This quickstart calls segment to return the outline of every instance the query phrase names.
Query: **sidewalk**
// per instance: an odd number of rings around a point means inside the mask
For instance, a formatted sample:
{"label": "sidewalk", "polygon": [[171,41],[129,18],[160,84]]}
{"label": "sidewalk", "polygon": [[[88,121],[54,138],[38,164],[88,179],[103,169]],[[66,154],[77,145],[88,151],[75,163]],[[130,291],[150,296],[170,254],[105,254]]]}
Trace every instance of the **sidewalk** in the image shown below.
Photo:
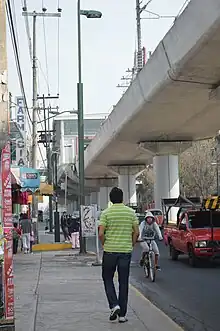
{"label": "sidewalk", "polygon": [[128,315],[129,322],[124,324],[114,323],[108,322],[109,311],[103,289],[103,285],[101,279],[101,268],[90,266],[95,259],[92,257],[82,257],[71,255],[67,252],[45,252],[32,255],[26,255],[20,254],[16,256],[14,260],[15,288],[16,331],[72,331],[76,330],[91,331],[108,331],[112,330],[117,331],[121,330],[132,331],[181,331],[182,329],[178,326],[154,306],[135,289],[131,286],[130,293]]}

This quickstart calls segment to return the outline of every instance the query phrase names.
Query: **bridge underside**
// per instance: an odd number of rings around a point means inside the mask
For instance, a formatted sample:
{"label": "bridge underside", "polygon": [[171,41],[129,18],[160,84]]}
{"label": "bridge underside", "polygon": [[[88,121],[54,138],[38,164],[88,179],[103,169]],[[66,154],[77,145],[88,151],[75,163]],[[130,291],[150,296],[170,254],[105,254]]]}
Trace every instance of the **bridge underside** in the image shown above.
{"label": "bridge underside", "polygon": [[209,9],[204,1],[191,1],[191,3],[159,45],[149,61],[129,88],[101,128],[97,136],[88,147],[85,153],[85,169],[87,177],[113,176],[112,169],[108,166],[115,165],[147,164],[152,161],[152,156],[156,155],[150,150],[141,148],[142,143],[150,143],[156,141],[190,141],[208,138],[215,135],[220,127],[220,91],[218,87],[220,83],[220,4],[218,0],[210,0]]}

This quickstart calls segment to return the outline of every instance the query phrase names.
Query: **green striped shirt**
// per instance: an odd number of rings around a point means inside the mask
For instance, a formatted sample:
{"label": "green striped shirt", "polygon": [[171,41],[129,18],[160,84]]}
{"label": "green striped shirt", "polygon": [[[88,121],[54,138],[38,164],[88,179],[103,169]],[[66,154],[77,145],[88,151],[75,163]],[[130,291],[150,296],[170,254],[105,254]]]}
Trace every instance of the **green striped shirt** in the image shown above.
{"label": "green striped shirt", "polygon": [[104,210],[101,215],[100,221],[100,225],[104,226],[105,230],[105,234],[104,251],[107,252],[130,253],[133,249],[132,242],[132,236],[135,226],[139,224],[136,216],[134,210],[128,207],[123,204],[115,204],[110,207]]}

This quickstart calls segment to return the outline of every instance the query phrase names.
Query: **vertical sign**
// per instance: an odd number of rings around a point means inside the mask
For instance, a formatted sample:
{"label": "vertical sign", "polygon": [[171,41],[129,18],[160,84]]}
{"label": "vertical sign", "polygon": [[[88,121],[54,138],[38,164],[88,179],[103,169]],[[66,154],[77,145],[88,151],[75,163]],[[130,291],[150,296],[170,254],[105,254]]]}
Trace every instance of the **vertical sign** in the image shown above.
{"label": "vertical sign", "polygon": [[82,236],[84,237],[88,237],[95,236],[96,234],[96,211],[94,206],[81,206],[81,220]]}
{"label": "vertical sign", "polygon": [[13,225],[12,220],[12,203],[11,184],[11,180],[10,157],[11,159],[10,150],[10,143],[9,141],[2,151],[1,160],[1,171],[2,193],[2,225],[3,223],[5,241],[4,248],[4,283],[5,319],[14,321],[14,294],[13,271],[13,244],[12,229]]}
{"label": "vertical sign", "polygon": [[21,166],[26,165],[27,163],[27,155],[26,136],[26,111],[24,107],[24,101],[23,97],[17,97],[16,100],[16,111],[15,115],[16,119],[16,122],[19,129],[22,137],[18,138],[16,141],[16,165]]}

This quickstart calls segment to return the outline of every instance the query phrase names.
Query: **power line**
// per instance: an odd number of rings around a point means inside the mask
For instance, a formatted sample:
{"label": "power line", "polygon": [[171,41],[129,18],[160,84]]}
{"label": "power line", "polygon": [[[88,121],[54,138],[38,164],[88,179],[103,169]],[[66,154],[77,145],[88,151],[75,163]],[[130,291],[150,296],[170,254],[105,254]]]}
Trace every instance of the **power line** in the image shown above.
{"label": "power line", "polygon": [[[48,63],[47,48],[46,34],[45,21],[45,17],[41,18],[43,19],[43,27],[44,41],[44,45],[45,59],[46,71],[46,75],[48,83],[47,88],[48,86],[48,95],[50,94],[49,83],[49,74]],[[43,6],[43,1],[42,4]],[[43,9],[44,11],[44,8]]]}
{"label": "power line", "polygon": [[[16,64],[19,81],[22,94],[24,101],[25,109],[31,122],[32,122],[27,103],[27,101],[24,86],[23,79],[20,62],[18,51],[18,46],[15,32],[13,19],[11,7],[10,0],[7,0],[6,5],[6,10],[9,26],[12,44],[15,57]],[[44,161],[43,156],[39,146],[38,146],[43,163]],[[31,126],[29,120],[28,123],[30,131],[31,131]]]}
{"label": "power line", "polygon": [[[25,17],[25,24],[27,37],[28,41],[28,45],[29,51],[30,60],[32,63],[32,44],[30,32],[29,23],[29,18],[27,17]],[[24,11],[25,7],[27,10],[27,1],[25,0],[23,0],[23,4],[22,1],[22,0],[21,1],[21,3]]]}
{"label": "power line", "polygon": [[[6,9],[9,26],[12,44],[15,57],[16,64],[19,81],[22,94],[22,95],[24,99],[25,108],[27,112],[29,118],[32,123],[31,118],[28,108],[27,102],[24,85],[23,79],[20,62],[18,50],[18,45],[17,43],[13,20],[11,7],[10,0],[7,0],[6,5]],[[29,125],[30,127],[30,123],[28,121]]]}

